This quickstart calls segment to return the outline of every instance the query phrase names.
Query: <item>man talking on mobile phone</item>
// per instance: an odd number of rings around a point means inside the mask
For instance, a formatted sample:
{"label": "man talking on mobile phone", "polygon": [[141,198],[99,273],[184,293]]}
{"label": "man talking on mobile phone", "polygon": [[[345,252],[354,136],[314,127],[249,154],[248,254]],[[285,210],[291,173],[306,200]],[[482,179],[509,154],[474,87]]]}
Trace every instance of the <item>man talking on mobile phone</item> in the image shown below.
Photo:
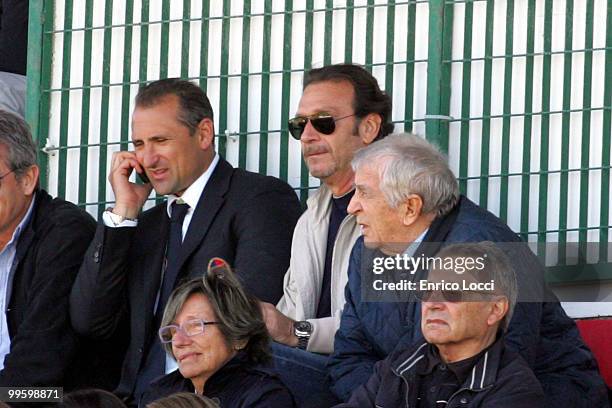
{"label": "man talking on mobile phone", "polygon": [[[122,371],[122,377],[116,392],[129,404],[136,404],[151,380],[176,368],[172,360],[166,359],[156,335],[166,302],[172,290],[181,279],[202,275],[210,258],[221,257],[233,265],[245,288],[260,299],[270,302],[277,302],[282,294],[283,277],[289,262],[292,231],[301,212],[297,196],[287,184],[275,178],[235,169],[215,152],[213,114],[209,100],[203,91],[191,82],[175,79],[163,79],[144,86],[137,95],[132,121],[132,139],[134,150],[118,152],[113,157],[109,178],[116,200],[114,207],[107,210],[85,257],[70,297],[72,323],[79,333],[101,339],[120,333],[127,318],[130,340]],[[167,195],[167,201],[140,213],[153,188],[158,195]],[[146,175],[151,183],[138,184],[128,181],[133,171]]]}

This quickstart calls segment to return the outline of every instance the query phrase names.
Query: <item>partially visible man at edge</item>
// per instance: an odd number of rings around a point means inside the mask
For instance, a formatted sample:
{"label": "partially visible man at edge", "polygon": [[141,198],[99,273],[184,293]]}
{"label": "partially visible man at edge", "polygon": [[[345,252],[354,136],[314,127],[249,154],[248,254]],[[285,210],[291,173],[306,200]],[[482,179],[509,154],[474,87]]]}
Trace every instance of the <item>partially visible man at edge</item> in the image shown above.
{"label": "partially visible man at edge", "polygon": [[[134,406],[152,380],[175,369],[177,364],[163,352],[157,334],[164,308],[172,290],[184,279],[202,276],[210,259],[220,256],[232,265],[247,291],[261,299],[275,303],[281,296],[283,275],[289,263],[291,236],[301,210],[296,194],[289,185],[279,179],[234,168],[215,151],[213,113],[208,97],[197,85],[185,80],[165,79],[150,83],[139,90],[132,118],[132,140],[135,150],[118,152],[113,157],[109,178],[116,200],[115,207],[106,211],[87,252],[71,294],[71,314],[73,326],[81,333],[96,338],[102,338],[119,333],[130,339],[117,394]],[[142,207],[153,188],[160,195],[167,195],[167,201],[141,213]],[[147,175],[150,182],[139,185],[128,180],[134,170]],[[130,332],[120,329],[127,318]]]}
{"label": "partially visible man at edge", "polygon": [[39,168],[36,163],[37,150],[26,122],[15,114],[0,109],[0,314],[0,387],[62,386],[67,391],[85,385],[110,389],[115,386],[118,378],[122,347],[87,342],[77,336],[70,324],[68,298],[71,287],[95,229],[95,222],[91,216],[73,204],[59,198],[54,199],[39,186]]}
{"label": "partially visible man at edge", "polygon": [[328,354],[333,351],[333,338],[338,327],[343,306],[349,256],[352,247],[360,232],[353,216],[347,214],[347,206],[354,193],[354,173],[350,164],[355,151],[385,136],[393,130],[391,119],[391,99],[380,88],[375,78],[363,68],[352,64],[337,64],[311,70],[304,76],[303,91],[295,117],[289,121],[289,129],[294,138],[300,141],[304,158],[311,175],[321,180],[321,187],[308,199],[308,208],[298,222],[293,237],[290,266],[284,278],[284,294],[277,306],[267,303],[261,303],[269,332],[277,343],[273,345],[273,354],[282,378],[290,387],[301,405],[325,406],[335,401],[328,388],[325,366]]}

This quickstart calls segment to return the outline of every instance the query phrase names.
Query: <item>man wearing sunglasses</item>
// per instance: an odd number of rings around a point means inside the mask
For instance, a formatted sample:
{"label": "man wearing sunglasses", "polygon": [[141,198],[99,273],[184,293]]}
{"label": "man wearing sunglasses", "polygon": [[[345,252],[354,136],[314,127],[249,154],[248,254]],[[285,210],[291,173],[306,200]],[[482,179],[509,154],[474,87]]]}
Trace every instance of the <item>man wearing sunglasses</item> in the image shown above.
{"label": "man wearing sunglasses", "polygon": [[81,386],[111,388],[116,382],[119,361],[109,358],[108,351],[80,339],[70,325],[68,298],[73,281],[95,229],[94,219],[75,205],[59,198],[53,198],[39,186],[39,168],[36,163],[37,149],[26,122],[15,114],[0,109],[0,387],[35,386],[63,386],[65,391]]}
{"label": "man wearing sunglasses", "polygon": [[344,302],[344,289],[347,278],[346,273],[350,251],[359,233],[354,217],[347,214],[346,208],[354,192],[354,174],[350,164],[355,151],[385,136],[392,131],[390,98],[381,90],[375,78],[363,68],[350,64],[339,64],[311,70],[304,76],[303,91],[295,117],[289,120],[288,128],[292,136],[300,142],[304,159],[311,175],[321,180],[321,187],[308,199],[308,208],[298,222],[294,232],[290,264],[284,280],[284,295],[276,307],[268,303],[261,303],[268,329],[275,341],[273,352],[281,375],[303,406],[309,401],[324,407],[331,397],[325,380],[327,355],[333,351],[333,338],[338,326]]}
{"label": "man wearing sunglasses", "polygon": [[[505,342],[509,349],[519,353],[531,367],[541,384],[547,399],[546,407],[607,407],[606,389],[593,356],[582,340],[575,324],[566,314],[557,299],[541,280],[541,265],[527,246],[499,218],[460,195],[457,181],[450,169],[443,154],[423,138],[409,134],[395,134],[360,151],[353,158],[356,190],[347,210],[357,218],[363,235],[355,244],[349,265],[345,305],[329,365],[332,389],[337,396],[346,401],[357,386],[365,384],[373,372],[376,362],[385,358],[396,348],[406,349],[422,339],[420,303],[399,296],[410,291],[409,284],[418,282],[427,275],[427,269],[394,264],[394,260],[409,258],[416,261],[429,262],[442,247],[455,243],[492,241],[506,251],[517,274],[519,301],[509,325]],[[406,283],[407,291],[399,291],[388,285],[388,290],[377,291],[369,282],[396,275],[401,278],[387,283]],[[378,252],[389,256],[389,272],[375,273],[373,266],[378,265]]]}
{"label": "man wearing sunglasses", "polygon": [[349,402],[340,407],[396,407],[405,406],[443,408],[454,406],[471,407],[495,407],[538,408],[544,406],[544,394],[536,378],[524,359],[504,346],[503,335],[511,318],[517,297],[517,284],[514,272],[505,254],[491,242],[455,244],[442,249],[437,255],[442,259],[483,259],[481,264],[472,263],[470,267],[458,273],[453,269],[438,267],[430,271],[427,281],[435,285],[455,283],[461,287],[472,283],[494,282],[494,289],[487,291],[453,290],[427,290],[420,292],[421,308],[421,329],[425,341],[417,342],[413,347],[399,348],[382,361],[376,363],[373,374],[366,383],[353,392]]}

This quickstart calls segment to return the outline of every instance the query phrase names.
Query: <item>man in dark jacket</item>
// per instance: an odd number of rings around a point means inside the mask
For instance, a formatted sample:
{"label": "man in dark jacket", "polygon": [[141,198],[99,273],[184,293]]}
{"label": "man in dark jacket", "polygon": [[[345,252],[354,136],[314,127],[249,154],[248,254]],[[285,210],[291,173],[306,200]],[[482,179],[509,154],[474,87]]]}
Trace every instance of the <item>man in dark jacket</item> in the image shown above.
{"label": "man in dark jacket", "polygon": [[[538,261],[515,233],[496,217],[459,194],[458,185],[443,156],[425,140],[413,135],[392,135],[358,152],[353,162],[356,172],[356,192],[348,211],[356,215],[364,236],[356,243],[351,255],[345,305],[339,330],[336,334],[334,351],[329,363],[333,391],[345,401],[356,386],[367,382],[377,361],[383,359],[397,347],[404,349],[422,339],[420,327],[420,302],[372,302],[365,298],[371,286],[372,268],[365,274],[363,267],[371,264],[366,247],[377,248],[387,254],[405,254],[417,257],[435,255],[440,247],[453,243],[489,241],[503,244],[517,274],[519,300],[505,340],[506,345],[525,359],[542,385],[549,407],[608,407],[605,385],[598,372],[597,365],[590,351],[583,342],[575,324],[565,313],[556,299],[540,279]],[[420,271],[408,277],[419,277]]]}
{"label": "man in dark jacket", "polygon": [[91,216],[74,205],[58,198],[54,199],[38,186],[39,169],[36,163],[36,148],[26,123],[16,115],[0,110],[0,314],[0,387],[35,386],[63,386],[66,391],[81,385],[110,388],[115,385],[118,373],[112,379],[112,362],[105,360],[105,367],[111,370],[105,372],[103,366],[95,363],[100,361],[98,351],[94,352],[91,344],[84,344],[71,328],[68,310],[68,298],[71,287],[95,228],[95,223]]}
{"label": "man in dark jacket", "polygon": [[[421,329],[426,341],[406,349],[398,349],[385,359],[377,363],[370,379],[353,393],[348,403],[339,405],[344,408],[355,407],[437,407],[537,408],[544,406],[544,394],[539,383],[525,361],[517,354],[506,349],[503,342],[503,334],[512,315],[517,295],[516,278],[508,259],[492,242],[456,244],[444,248],[434,257],[443,262],[436,263],[426,280],[420,280],[423,290],[417,292],[422,302]],[[465,289],[470,285],[483,289]],[[447,289],[454,284],[461,289]]]}
{"label": "man in dark jacket", "polygon": [[[113,156],[109,179],[116,199],[115,206],[105,212],[78,275],[70,297],[72,323],[79,333],[99,339],[119,333],[130,340],[117,393],[133,404],[153,379],[174,369],[175,362],[167,360],[156,335],[166,302],[173,288],[184,278],[202,276],[210,259],[220,256],[232,265],[246,290],[263,301],[276,303],[283,293],[283,277],[289,263],[292,233],[301,211],[297,196],[290,186],[278,179],[234,168],[215,151],[213,112],[206,94],[194,83],[176,79],[165,79],[150,83],[139,90],[132,119],[132,140],[135,151],[120,151]],[[168,195],[167,200],[145,212],[140,212],[153,188],[158,195]],[[150,180],[140,184],[128,180],[134,170]],[[120,328],[126,318],[129,322],[129,332]]]}

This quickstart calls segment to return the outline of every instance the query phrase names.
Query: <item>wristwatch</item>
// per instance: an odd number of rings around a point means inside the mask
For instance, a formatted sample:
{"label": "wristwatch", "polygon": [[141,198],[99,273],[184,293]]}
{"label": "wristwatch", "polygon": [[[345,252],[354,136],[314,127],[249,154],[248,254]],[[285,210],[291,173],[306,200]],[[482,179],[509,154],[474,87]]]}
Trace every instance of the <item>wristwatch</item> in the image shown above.
{"label": "wristwatch", "polygon": [[116,226],[120,225],[123,221],[129,220],[127,221],[136,221],[136,219],[128,218],[124,216],[117,214],[113,212],[114,208],[110,207],[106,209],[105,213],[108,214],[108,217],[115,227]]}
{"label": "wristwatch", "polygon": [[296,321],[293,325],[295,335],[298,339],[298,349],[306,350],[311,335],[313,330],[312,324],[307,321]]}

